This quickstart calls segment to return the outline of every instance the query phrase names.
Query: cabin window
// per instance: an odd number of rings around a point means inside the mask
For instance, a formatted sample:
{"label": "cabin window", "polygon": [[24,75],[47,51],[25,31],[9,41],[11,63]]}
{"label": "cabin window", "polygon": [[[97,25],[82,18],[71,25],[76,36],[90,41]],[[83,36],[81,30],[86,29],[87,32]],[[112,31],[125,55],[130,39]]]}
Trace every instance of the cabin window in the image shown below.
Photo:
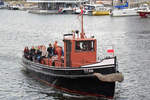
{"label": "cabin window", "polygon": [[94,10],[96,8],[93,6],[85,6],[84,9],[87,10]]}
{"label": "cabin window", "polygon": [[76,51],[94,51],[94,41],[76,41],[75,47]]}

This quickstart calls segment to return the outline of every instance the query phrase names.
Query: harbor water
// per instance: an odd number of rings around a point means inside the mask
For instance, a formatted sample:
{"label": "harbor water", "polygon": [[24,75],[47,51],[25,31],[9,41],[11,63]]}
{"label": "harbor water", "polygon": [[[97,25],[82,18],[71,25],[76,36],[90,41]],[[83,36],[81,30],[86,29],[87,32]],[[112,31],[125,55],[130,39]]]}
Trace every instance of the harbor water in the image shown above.
{"label": "harbor water", "polygon": [[[0,10],[0,100],[95,100],[95,98],[78,97],[65,93],[63,93],[36,80],[29,75],[25,72],[21,63],[22,52],[25,46],[39,45],[44,45],[48,46],[49,42],[53,44],[56,39],[59,45],[63,45],[63,34],[69,33],[73,30],[80,30],[80,19],[75,15],[41,15],[31,14],[24,11],[20,11]],[[87,36],[91,36],[94,35],[97,40],[98,44],[98,58],[100,59],[107,55],[107,47],[112,44],[115,50],[115,54],[118,59],[118,67],[120,71],[124,74],[124,82],[116,84],[115,100],[150,100],[150,76],[149,78],[150,72],[150,18],[143,18],[143,19],[138,16],[130,17],[121,17],[99,16],[84,16],[84,29]]]}

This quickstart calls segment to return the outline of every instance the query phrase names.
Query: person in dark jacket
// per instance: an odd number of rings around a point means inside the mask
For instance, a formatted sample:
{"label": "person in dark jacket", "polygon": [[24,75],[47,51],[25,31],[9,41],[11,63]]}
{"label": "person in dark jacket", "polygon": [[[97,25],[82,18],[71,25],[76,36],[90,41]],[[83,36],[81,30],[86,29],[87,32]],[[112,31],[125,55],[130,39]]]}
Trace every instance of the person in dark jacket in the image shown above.
{"label": "person in dark jacket", "polygon": [[39,63],[41,62],[41,57],[42,53],[41,48],[39,45],[38,47],[36,55],[36,58]]}
{"label": "person in dark jacket", "polygon": [[53,55],[53,48],[50,42],[48,49],[47,47],[48,56],[50,59]]}
{"label": "person in dark jacket", "polygon": [[29,52],[30,54],[30,58],[29,58],[32,62],[33,60],[33,58],[35,54],[35,49],[33,45]]}

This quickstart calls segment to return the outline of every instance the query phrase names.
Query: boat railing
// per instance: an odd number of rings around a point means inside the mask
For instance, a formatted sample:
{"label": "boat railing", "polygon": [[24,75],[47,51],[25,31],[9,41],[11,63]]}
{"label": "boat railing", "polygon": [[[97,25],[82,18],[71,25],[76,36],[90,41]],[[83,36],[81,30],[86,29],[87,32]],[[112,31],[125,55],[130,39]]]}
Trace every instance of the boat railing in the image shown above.
{"label": "boat railing", "polygon": [[65,39],[66,38],[72,38],[73,36],[73,34],[64,34],[63,38]]}
{"label": "boat railing", "polygon": [[73,34],[64,34],[64,36],[73,36]]}

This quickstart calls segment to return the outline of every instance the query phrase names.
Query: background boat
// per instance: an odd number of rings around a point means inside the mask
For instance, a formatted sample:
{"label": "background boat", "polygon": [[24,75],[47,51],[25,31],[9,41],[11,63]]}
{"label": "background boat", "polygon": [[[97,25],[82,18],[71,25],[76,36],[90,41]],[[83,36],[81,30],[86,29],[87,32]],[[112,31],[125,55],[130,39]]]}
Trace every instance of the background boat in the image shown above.
{"label": "background boat", "polygon": [[140,16],[143,18],[146,18],[150,16],[150,8],[148,4],[145,4],[141,5],[137,12],[139,15]]}
{"label": "background boat", "polygon": [[129,4],[127,1],[125,4],[121,5],[114,6],[114,10],[113,8],[111,15],[115,17],[118,16],[137,16],[138,14],[137,12],[137,8],[131,8],[130,9]]}
{"label": "background boat", "polygon": [[107,7],[101,6],[95,6],[95,10],[93,10],[92,15],[95,16],[108,15],[110,14],[111,9]]}
{"label": "background boat", "polygon": [[129,9],[121,9],[117,10],[119,9],[114,9],[111,14],[114,18],[115,17],[119,16],[117,17],[122,16],[138,16],[137,9],[136,8],[133,8]]}
{"label": "background boat", "polygon": [[74,12],[73,8],[71,7],[63,7],[65,8],[60,8],[58,12],[62,14],[73,14]]}
{"label": "background boat", "polygon": [[3,9],[4,7],[4,2],[0,0],[0,9]]}

